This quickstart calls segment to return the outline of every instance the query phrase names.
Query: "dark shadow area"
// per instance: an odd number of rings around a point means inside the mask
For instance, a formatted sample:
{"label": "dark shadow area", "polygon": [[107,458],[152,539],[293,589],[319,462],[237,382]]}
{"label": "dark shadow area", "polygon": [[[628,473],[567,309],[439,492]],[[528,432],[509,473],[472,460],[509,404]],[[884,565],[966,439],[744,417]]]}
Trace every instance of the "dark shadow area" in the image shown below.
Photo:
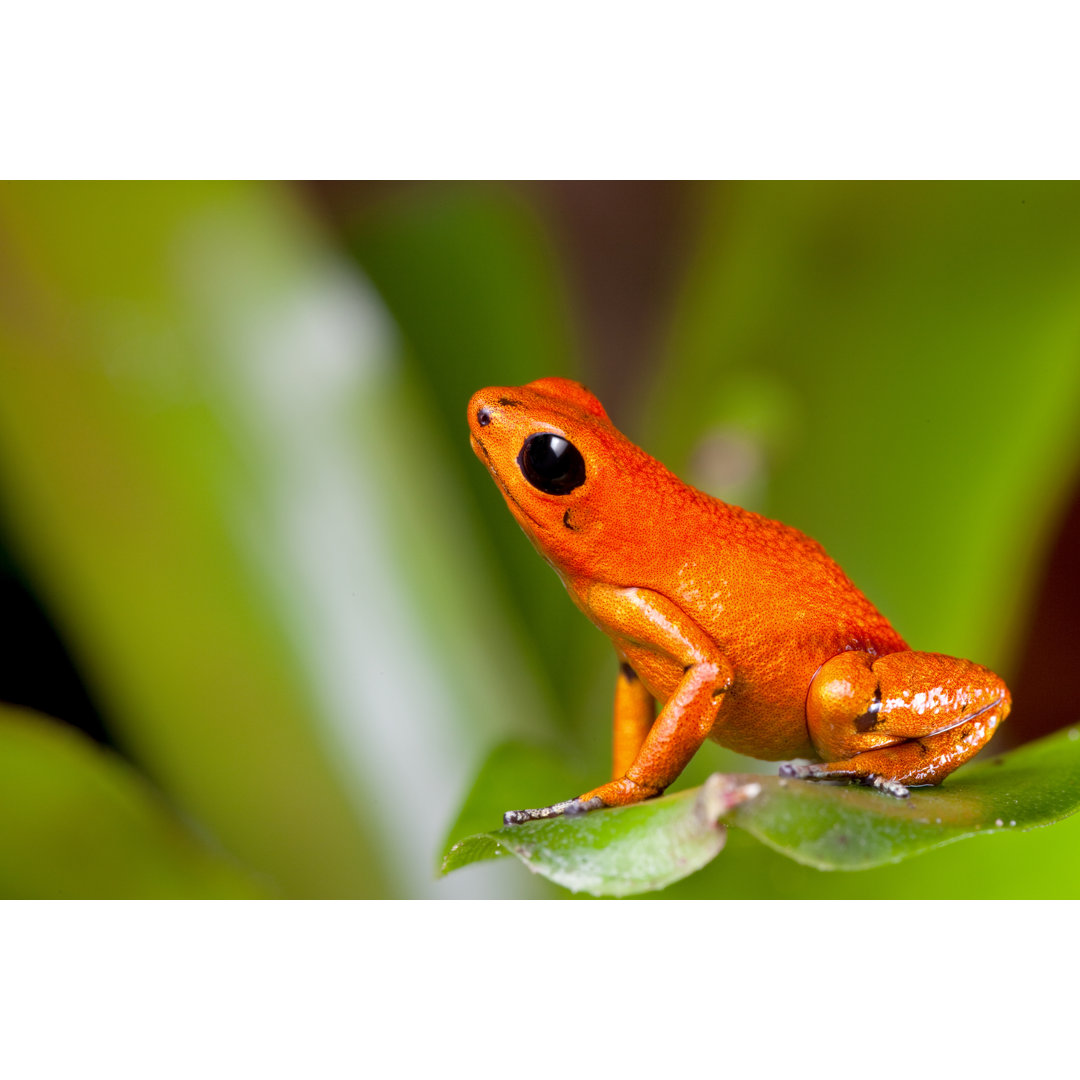
{"label": "dark shadow area", "polygon": [[1014,710],[998,736],[1003,748],[1014,746],[1080,721],[1080,709],[1070,675],[1080,656],[1080,489],[1077,485],[1043,563],[1041,581],[1037,589],[1026,636],[1018,652],[1017,674],[1011,682]]}
{"label": "dark shadow area", "polygon": [[6,537],[0,532],[0,608],[3,612],[6,626],[0,670],[0,701],[33,709],[73,725],[100,743],[115,748],[115,743],[50,615],[17,564],[6,542]]}

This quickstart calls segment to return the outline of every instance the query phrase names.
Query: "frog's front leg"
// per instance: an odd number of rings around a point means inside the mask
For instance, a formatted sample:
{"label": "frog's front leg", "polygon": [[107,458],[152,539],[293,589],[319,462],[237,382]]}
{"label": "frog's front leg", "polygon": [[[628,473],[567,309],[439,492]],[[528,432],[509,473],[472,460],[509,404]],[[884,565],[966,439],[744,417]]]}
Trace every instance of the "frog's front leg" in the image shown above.
{"label": "frog's front leg", "polygon": [[646,706],[652,710],[652,699],[631,669],[623,668],[616,694],[615,773],[614,779],[572,800],[535,810],[508,811],[503,818],[507,824],[639,802],[660,794],[676,779],[713,729],[724,692],[732,685],[733,668],[709,637],[676,605],[662,595],[643,589],[595,585],[589,589],[586,600],[590,614],[615,641],[654,653],[659,662],[668,661],[682,671],[680,681],[653,723],[645,724]]}
{"label": "frog's front leg", "polygon": [[781,774],[810,780],[851,779],[874,785],[894,795],[906,796],[906,785],[936,784],[978,752],[1009,713],[1012,699],[1004,682],[993,672],[972,662],[939,654],[903,651],[876,658],[864,652],[846,652],[829,660],[815,675],[807,700],[807,719],[810,738],[826,763],[781,767]]}

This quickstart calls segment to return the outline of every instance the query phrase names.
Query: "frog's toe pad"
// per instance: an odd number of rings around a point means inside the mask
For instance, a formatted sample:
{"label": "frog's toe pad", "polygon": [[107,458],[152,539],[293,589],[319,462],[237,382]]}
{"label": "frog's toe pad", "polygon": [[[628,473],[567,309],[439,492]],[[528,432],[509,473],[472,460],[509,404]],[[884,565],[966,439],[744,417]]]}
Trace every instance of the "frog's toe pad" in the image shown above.
{"label": "frog's toe pad", "polygon": [[560,816],[573,816],[585,813],[592,810],[601,808],[604,804],[602,799],[595,797],[585,801],[577,798],[568,800],[542,808],[515,810],[505,812],[503,817],[504,825],[515,825],[530,821],[539,820]]}
{"label": "frog's toe pad", "polygon": [[907,798],[910,794],[908,787],[896,780],[878,775],[872,775],[867,777],[865,782],[876,789],[892,796],[899,798]]}

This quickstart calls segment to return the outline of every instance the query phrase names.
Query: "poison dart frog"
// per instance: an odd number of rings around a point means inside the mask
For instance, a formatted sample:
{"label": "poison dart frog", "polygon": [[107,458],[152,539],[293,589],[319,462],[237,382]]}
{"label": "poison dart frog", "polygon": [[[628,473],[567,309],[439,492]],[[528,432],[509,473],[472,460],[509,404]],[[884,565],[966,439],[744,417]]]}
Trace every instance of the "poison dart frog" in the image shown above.
{"label": "poison dart frog", "polygon": [[506,824],[634,803],[657,796],[673,783],[707,737],[742,754],[765,760],[804,759],[813,763],[782,763],[779,775],[808,780],[851,780],[905,798],[910,785],[937,784],[985,745],[1011,708],[1010,692],[999,676],[972,661],[912,650],[818,543],[793,528],[712,497],[684,483],[616,430],[596,396],[574,381],[550,376],[521,387],[489,387],[474,394],[467,408],[473,449],[493,477],[516,521],[561,579],[577,607],[611,639],[619,662],[615,691],[612,779],[581,795],[543,808],[506,812]]}

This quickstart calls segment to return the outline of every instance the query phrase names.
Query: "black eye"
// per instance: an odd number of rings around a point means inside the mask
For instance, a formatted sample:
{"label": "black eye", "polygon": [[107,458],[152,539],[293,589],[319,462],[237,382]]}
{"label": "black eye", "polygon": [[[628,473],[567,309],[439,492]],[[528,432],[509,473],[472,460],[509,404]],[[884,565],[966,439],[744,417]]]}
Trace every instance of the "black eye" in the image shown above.
{"label": "black eye", "polygon": [[525,441],[517,460],[523,474],[530,484],[547,494],[565,495],[585,482],[585,464],[581,454],[570,442],[554,434],[544,433],[532,436]]}

